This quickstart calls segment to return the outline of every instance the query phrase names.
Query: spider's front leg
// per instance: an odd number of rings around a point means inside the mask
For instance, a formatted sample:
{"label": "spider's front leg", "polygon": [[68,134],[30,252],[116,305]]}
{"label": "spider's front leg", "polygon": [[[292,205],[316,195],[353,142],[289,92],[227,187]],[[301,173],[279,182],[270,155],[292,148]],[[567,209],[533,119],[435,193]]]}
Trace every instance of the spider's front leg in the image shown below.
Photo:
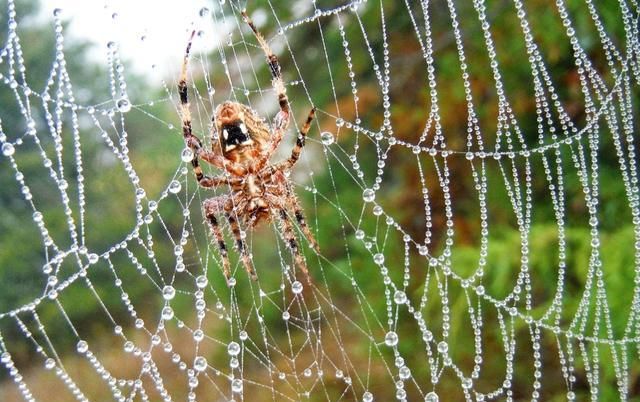
{"label": "spider's front leg", "polygon": [[272,138],[270,150],[267,154],[271,155],[276,149],[283,137],[284,133],[288,127],[290,121],[289,102],[281,72],[281,67],[278,58],[273,52],[264,38],[255,26],[251,19],[247,14],[245,9],[242,13],[243,18],[252,30],[259,44],[265,53],[271,74],[272,78],[272,85],[277,94],[280,110],[274,120],[273,138]]}
{"label": "spider's front leg", "polygon": [[182,121],[182,129],[183,137],[187,146],[193,151],[194,155],[191,162],[198,182],[204,179],[211,179],[204,175],[199,164],[199,157],[218,168],[223,169],[237,176],[240,176],[246,173],[246,169],[241,165],[226,159],[222,156],[213,152],[205,150],[201,140],[193,133],[191,119],[190,106],[188,98],[187,75],[188,62],[195,31],[192,31],[191,35],[186,48],[182,66],[180,79],[178,85],[178,89],[180,100],[180,113]]}

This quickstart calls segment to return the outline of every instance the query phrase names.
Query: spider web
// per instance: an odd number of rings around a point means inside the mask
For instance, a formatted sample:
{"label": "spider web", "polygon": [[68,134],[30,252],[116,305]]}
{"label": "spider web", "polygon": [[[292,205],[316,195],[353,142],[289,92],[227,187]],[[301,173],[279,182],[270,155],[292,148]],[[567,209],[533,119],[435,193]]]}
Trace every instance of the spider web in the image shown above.
{"label": "spider web", "polygon": [[[274,160],[288,156],[301,122],[312,105],[318,108],[303,154],[290,175],[321,250],[315,254],[298,230],[313,282],[306,283],[274,223],[245,232],[259,279],[251,282],[232,250],[234,286],[226,287],[219,255],[201,213],[203,200],[230,191],[198,189],[180,135],[177,84],[181,50],[173,67],[148,62],[151,85],[143,85],[127,64],[126,45],[113,40],[101,45],[103,68],[95,79],[105,87],[88,95],[70,71],[63,10],[57,9],[49,19],[52,53],[40,56],[47,75],[38,86],[23,55],[35,39],[26,35],[29,23],[9,0],[0,62],[2,215],[4,252],[9,253],[9,236],[22,236],[27,244],[13,267],[3,267],[3,287],[15,289],[15,297],[5,297],[0,315],[1,400],[247,400],[251,401],[514,400],[582,399],[631,400],[640,396],[640,220],[636,149],[640,45],[638,41],[638,5],[634,0],[597,4],[592,1],[369,1],[221,2],[195,7],[191,25],[168,28],[186,40],[191,29],[198,30],[189,69],[189,92],[195,132],[207,141],[214,106],[229,99],[249,105],[269,121],[279,109],[261,49],[239,14],[246,7],[280,59],[292,110],[292,125]],[[155,32],[147,29],[136,47],[154,40]]]}

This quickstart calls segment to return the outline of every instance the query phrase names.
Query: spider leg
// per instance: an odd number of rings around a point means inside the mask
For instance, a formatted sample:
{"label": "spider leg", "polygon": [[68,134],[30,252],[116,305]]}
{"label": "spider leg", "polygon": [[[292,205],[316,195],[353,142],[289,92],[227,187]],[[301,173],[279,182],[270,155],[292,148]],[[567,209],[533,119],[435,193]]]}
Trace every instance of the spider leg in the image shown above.
{"label": "spider leg", "polygon": [[205,216],[211,228],[212,233],[216,239],[219,248],[223,266],[223,272],[228,284],[231,275],[230,272],[230,265],[227,248],[223,236],[222,231],[219,225],[216,215],[220,215],[223,209],[221,205],[228,201],[228,197],[222,196],[206,200],[204,203]]}
{"label": "spider leg", "polygon": [[311,123],[315,115],[315,107],[310,110],[310,111],[306,121],[301,129],[293,149],[291,156],[287,160],[280,162],[273,167],[276,169],[285,170],[289,169],[296,163],[305,144],[307,134],[310,128]]}
{"label": "spider leg", "polygon": [[288,200],[294,212],[297,221],[303,233],[307,240],[311,245],[314,250],[318,253],[320,253],[320,248],[307,223],[301,207],[297,198],[293,192],[290,189],[288,192]]}
{"label": "spider leg", "polygon": [[281,68],[277,56],[272,51],[270,47],[260,32],[258,31],[250,17],[247,14],[245,9],[242,13],[243,18],[253,31],[258,42],[265,53],[272,77],[272,84],[277,93],[280,107],[280,113],[286,115],[286,123],[288,126],[289,107],[289,103],[281,73]]}
{"label": "spider leg", "polygon": [[242,237],[240,228],[239,223],[237,217],[234,213],[228,213],[227,211],[226,216],[229,222],[234,237],[236,241],[236,247],[240,253],[243,264],[247,272],[252,280],[257,280],[257,277],[252,265],[251,258],[246,243]]}
{"label": "spider leg", "polygon": [[296,264],[303,272],[307,278],[307,282],[311,283],[311,278],[307,267],[304,259],[299,249],[294,230],[293,225],[289,218],[285,209],[280,209],[280,216],[279,216],[282,228],[282,235],[288,247],[293,253]]}
{"label": "spider leg", "polygon": [[186,143],[194,153],[191,163],[198,182],[200,182],[205,177],[199,164],[199,157],[220,169],[225,169],[231,173],[238,176],[246,173],[246,169],[239,164],[227,160],[222,156],[206,150],[203,147],[202,141],[193,133],[192,128],[189,99],[188,101],[187,75],[188,61],[195,32],[194,30],[191,34],[185,51],[178,88],[180,100],[180,113],[182,121],[182,127],[183,137]]}

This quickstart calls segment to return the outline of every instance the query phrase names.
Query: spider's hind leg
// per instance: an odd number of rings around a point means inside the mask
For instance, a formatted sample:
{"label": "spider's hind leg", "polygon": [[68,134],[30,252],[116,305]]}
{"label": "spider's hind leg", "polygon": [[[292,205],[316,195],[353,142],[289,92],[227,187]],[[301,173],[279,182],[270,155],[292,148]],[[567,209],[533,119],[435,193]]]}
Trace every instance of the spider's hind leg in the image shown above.
{"label": "spider's hind leg", "polygon": [[303,256],[301,254],[295,234],[292,222],[290,220],[285,209],[281,209],[279,217],[281,223],[282,229],[282,235],[288,248],[292,251],[295,261],[296,265],[300,268],[305,275],[308,283],[311,283],[311,278]]}
{"label": "spider's hind leg", "polygon": [[217,242],[222,261],[224,275],[228,283],[231,276],[230,270],[230,266],[227,249],[222,232],[217,219],[216,215],[220,215],[222,208],[220,204],[226,201],[226,197],[217,197],[215,198],[209,199],[204,202],[204,207],[206,219]]}
{"label": "spider's hind leg", "polygon": [[243,239],[241,231],[237,217],[234,213],[226,213],[226,216],[229,222],[234,237],[236,241],[236,247],[240,253],[242,262],[247,272],[252,280],[257,280],[257,276],[253,267],[250,255],[245,240]]}

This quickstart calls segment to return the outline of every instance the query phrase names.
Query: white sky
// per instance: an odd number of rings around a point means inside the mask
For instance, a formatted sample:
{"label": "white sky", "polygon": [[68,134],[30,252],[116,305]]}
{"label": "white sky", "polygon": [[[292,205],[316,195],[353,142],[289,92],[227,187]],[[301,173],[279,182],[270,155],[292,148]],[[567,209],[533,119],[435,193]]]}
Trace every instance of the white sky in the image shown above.
{"label": "white sky", "polygon": [[[213,0],[182,0],[178,2],[162,0],[44,0],[42,10],[50,21],[54,8],[62,8],[61,18],[70,25],[64,36],[75,38],[80,37],[96,44],[94,51],[89,56],[99,62],[106,62],[106,44],[111,41],[118,43],[120,57],[124,60],[131,62],[133,69],[151,79],[166,77],[179,69],[189,32],[194,29],[204,31],[204,35],[194,42],[194,50],[212,50],[216,45],[216,40],[221,40],[225,32],[213,32],[213,19],[210,14],[204,18],[199,16],[199,11],[205,6],[213,12]],[[150,68],[154,64],[158,65],[156,69]],[[230,11],[225,8],[225,15]],[[147,38],[141,40],[142,35]],[[228,3],[223,7],[229,7]]]}

